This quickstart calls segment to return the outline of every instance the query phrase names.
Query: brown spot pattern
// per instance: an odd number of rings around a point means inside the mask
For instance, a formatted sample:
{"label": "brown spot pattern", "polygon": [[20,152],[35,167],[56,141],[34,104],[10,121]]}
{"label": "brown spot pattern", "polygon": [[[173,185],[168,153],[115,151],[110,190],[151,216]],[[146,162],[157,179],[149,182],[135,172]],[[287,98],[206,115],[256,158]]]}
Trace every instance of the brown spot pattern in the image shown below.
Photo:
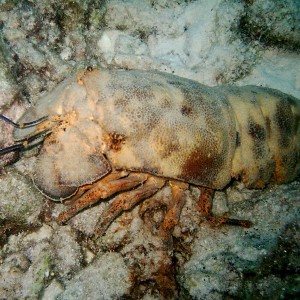
{"label": "brown spot pattern", "polygon": [[248,132],[252,139],[254,143],[254,148],[253,150],[255,154],[256,158],[261,158],[264,156],[265,152],[264,144],[266,139],[266,133],[264,128],[259,124],[255,123],[253,119],[251,118],[249,118],[248,123]]}
{"label": "brown spot pattern", "polygon": [[125,142],[125,135],[120,134],[115,132],[111,133],[109,133],[109,142],[110,148],[116,151],[120,151],[121,149],[122,144],[126,143]]}
{"label": "brown spot pattern", "polygon": [[294,120],[289,103],[283,100],[279,102],[278,103],[276,107],[275,118],[275,124],[277,124],[279,131],[280,135],[280,139],[279,141],[281,146],[283,147],[287,147],[290,145],[293,131],[294,124],[293,121]]}
{"label": "brown spot pattern", "polygon": [[218,155],[216,153],[212,153],[208,156],[204,148],[197,148],[190,154],[182,168],[182,172],[181,176],[190,182],[194,182],[200,179],[202,180],[204,185],[211,186],[214,181],[217,177],[219,170],[222,169],[223,157],[222,153]]}
{"label": "brown spot pattern", "polygon": [[255,123],[252,118],[249,118],[248,123],[248,132],[254,140],[261,141],[259,142],[264,142],[266,137],[265,131],[263,127],[259,124]]}
{"label": "brown spot pattern", "polygon": [[190,116],[192,113],[192,109],[191,107],[187,105],[183,105],[181,108],[181,114],[186,116]]}

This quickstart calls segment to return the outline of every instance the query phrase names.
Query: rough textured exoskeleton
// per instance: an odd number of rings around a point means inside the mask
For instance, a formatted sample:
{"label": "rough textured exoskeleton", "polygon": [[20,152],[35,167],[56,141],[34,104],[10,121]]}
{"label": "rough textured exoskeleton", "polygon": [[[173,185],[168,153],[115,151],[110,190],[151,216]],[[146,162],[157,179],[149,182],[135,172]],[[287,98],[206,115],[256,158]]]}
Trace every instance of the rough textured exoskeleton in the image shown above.
{"label": "rough textured exoskeleton", "polygon": [[[172,229],[178,220],[183,201],[183,194],[190,184],[201,187],[203,192],[199,207],[208,216],[209,204],[205,201],[210,190],[223,189],[233,178],[242,181],[248,188],[261,188],[270,182],[281,183],[292,181],[299,172],[300,134],[299,122],[300,112],[299,100],[276,90],[254,86],[236,87],[208,87],[193,81],[169,74],[153,71],[100,70],[83,71],[63,82],[51,93],[40,101],[37,106],[29,109],[19,122],[24,123],[47,116],[47,120],[42,119],[38,126],[31,128],[15,129],[15,139],[32,143],[38,134],[45,139],[38,157],[33,177],[35,184],[41,192],[51,199],[60,200],[72,197],[74,202],[71,208],[59,216],[60,222],[65,222],[80,210],[93,203],[121,191],[106,209],[99,226],[98,233],[102,234],[115,217],[125,210],[153,194],[169,181],[174,199],[174,205],[165,216],[164,227]],[[213,218],[217,223],[225,220]]]}

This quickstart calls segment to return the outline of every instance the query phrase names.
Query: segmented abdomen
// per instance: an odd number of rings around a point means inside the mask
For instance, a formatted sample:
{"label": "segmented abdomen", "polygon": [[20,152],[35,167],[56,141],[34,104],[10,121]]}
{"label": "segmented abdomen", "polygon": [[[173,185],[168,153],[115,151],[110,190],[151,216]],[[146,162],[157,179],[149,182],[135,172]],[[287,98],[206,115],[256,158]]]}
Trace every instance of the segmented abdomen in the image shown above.
{"label": "segmented abdomen", "polygon": [[241,88],[235,87],[224,87],[218,88],[220,92],[225,93],[234,112],[236,123],[236,148],[232,163],[232,177],[241,179],[247,187],[260,188],[271,182],[282,183],[290,181],[294,179],[299,171],[300,131],[299,125],[300,113],[299,101],[293,97],[276,90],[254,86],[246,86]]}

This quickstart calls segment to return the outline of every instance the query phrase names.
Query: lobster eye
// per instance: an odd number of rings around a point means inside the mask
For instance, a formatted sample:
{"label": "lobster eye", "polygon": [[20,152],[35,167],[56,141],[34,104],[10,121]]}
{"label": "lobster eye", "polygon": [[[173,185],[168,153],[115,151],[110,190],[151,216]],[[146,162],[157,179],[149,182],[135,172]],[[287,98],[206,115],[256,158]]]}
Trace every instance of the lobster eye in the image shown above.
{"label": "lobster eye", "polygon": [[[32,134],[18,141],[18,143],[8,147],[1,149],[0,150],[0,156],[14,151],[20,151],[25,150],[25,149],[36,145],[42,142],[47,135],[51,133],[52,132],[48,129],[40,130],[38,128]],[[27,128],[34,127],[42,123],[48,119],[48,116],[45,116],[36,120],[30,122],[22,123],[16,123],[12,121],[12,120],[1,114],[0,115],[0,119],[1,119],[14,127],[19,129],[23,129]]]}

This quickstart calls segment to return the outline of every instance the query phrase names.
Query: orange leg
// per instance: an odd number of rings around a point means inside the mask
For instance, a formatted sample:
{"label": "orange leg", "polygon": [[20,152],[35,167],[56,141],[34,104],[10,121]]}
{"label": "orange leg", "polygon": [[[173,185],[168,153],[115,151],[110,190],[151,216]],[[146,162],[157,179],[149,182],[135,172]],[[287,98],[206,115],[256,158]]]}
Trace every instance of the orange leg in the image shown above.
{"label": "orange leg", "polygon": [[199,188],[201,193],[199,199],[198,204],[198,208],[199,210],[208,221],[210,223],[214,226],[217,226],[225,224],[230,225],[242,226],[246,228],[248,228],[251,226],[251,222],[247,220],[241,220],[222,217],[217,217],[213,216],[211,212],[212,208],[212,201],[214,194],[214,190],[208,188],[200,187]]}
{"label": "orange leg", "polygon": [[121,178],[126,177],[128,174],[128,172],[122,171],[113,171],[107,175],[96,182],[95,182],[91,184],[87,184],[78,188],[78,190],[75,195],[65,200],[64,203],[66,205],[70,205],[76,202],[83,194],[97,185],[98,186],[103,186],[107,185],[108,182],[114,181]]}
{"label": "orange leg", "polygon": [[172,232],[175,226],[179,221],[181,211],[185,203],[185,199],[184,194],[187,189],[188,189],[189,185],[186,183],[178,181],[171,181],[170,179],[169,184],[171,188],[172,196],[172,205],[170,209],[167,212],[165,216],[163,224],[163,228],[169,232]]}
{"label": "orange leg", "polygon": [[134,190],[126,192],[116,196],[113,200],[108,206],[103,213],[101,217],[99,225],[98,225],[95,233],[98,235],[103,235],[111,223],[124,211],[130,210],[137,204],[143,200],[153,195],[160,189],[164,186],[165,180],[160,178],[148,175],[149,177],[142,186]]}
{"label": "orange leg", "polygon": [[[141,173],[130,173],[127,177],[116,179],[118,177],[115,172],[105,177],[105,180],[101,180],[97,182],[87,191],[79,198],[74,200],[69,209],[63,212],[59,215],[57,220],[60,225],[66,222],[80,211],[96,203],[101,199],[105,199],[111,196],[117,192],[124,191],[128,190],[137,186],[147,180],[149,175]],[[119,177],[121,177],[123,173],[119,172]],[[108,180],[113,179],[110,181]]]}

